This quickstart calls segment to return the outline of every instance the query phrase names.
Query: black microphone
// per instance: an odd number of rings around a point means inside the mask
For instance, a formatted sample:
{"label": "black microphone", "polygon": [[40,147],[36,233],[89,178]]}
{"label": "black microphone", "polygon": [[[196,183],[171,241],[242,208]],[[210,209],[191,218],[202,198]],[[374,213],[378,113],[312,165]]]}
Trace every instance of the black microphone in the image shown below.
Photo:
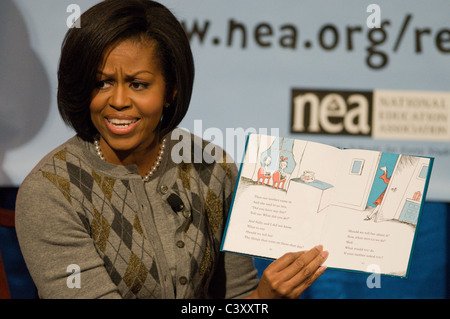
{"label": "black microphone", "polygon": [[179,196],[175,194],[171,194],[167,199],[167,201],[171,207],[174,212],[177,213],[183,210],[184,208],[185,207],[183,202]]}

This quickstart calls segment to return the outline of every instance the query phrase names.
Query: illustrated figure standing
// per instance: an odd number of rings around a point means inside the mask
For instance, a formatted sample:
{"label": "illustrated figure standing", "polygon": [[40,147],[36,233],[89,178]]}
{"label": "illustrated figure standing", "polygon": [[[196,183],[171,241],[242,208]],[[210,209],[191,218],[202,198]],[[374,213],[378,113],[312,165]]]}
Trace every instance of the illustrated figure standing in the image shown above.
{"label": "illustrated figure standing", "polygon": [[379,168],[384,172],[380,177],[386,185],[386,187],[384,190],[377,199],[377,200],[372,203],[376,206],[371,212],[365,219],[366,220],[370,220],[374,218],[378,212],[381,204],[385,195],[387,187],[390,181],[390,176],[388,179],[387,174],[387,170],[386,166]]}

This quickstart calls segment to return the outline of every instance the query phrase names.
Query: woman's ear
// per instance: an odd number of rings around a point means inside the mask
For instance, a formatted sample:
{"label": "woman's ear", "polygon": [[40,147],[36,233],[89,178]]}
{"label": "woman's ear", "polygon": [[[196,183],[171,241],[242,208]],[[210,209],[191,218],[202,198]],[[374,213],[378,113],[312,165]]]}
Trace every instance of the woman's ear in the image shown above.
{"label": "woman's ear", "polygon": [[177,90],[175,89],[173,92],[171,97],[170,100],[168,99],[169,100],[165,102],[164,107],[166,107],[166,108],[170,106],[170,105],[175,99],[177,94]]}
{"label": "woman's ear", "polygon": [[175,99],[177,95],[177,89],[174,89],[173,94],[172,92],[172,97],[171,101],[172,103]]}

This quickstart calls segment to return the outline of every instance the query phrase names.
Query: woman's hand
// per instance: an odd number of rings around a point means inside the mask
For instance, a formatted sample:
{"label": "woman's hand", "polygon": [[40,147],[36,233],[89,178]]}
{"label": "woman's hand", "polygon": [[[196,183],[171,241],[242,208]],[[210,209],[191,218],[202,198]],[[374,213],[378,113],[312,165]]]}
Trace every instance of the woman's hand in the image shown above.
{"label": "woman's hand", "polygon": [[328,251],[323,251],[323,247],[319,245],[308,251],[304,251],[293,253],[288,253],[273,262],[266,268],[256,289],[248,298],[272,299],[275,298],[299,298],[302,293],[325,271],[326,266],[321,266],[328,256]]}

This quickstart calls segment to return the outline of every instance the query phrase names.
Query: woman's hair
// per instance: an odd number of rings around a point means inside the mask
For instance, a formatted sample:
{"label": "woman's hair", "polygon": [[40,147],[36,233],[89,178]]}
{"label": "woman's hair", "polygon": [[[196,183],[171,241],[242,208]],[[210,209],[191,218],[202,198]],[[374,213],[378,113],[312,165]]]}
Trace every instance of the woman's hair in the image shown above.
{"label": "woman's hair", "polygon": [[170,103],[169,107],[164,107],[162,119],[157,129],[161,135],[165,135],[177,126],[186,114],[190,102],[194,78],[194,64],[189,42],[183,28],[174,15],[164,6],[156,2],[148,0],[105,0],[94,6],[81,15],[80,28],[70,28],[63,42],[58,74],[58,109],[65,123],[72,127],[81,138],[90,142],[98,133],[91,120],[90,113],[90,104],[93,92],[96,87],[98,68],[102,62],[104,53],[112,46],[127,39],[153,40],[155,44],[155,53],[160,61],[166,86],[166,102]]}

